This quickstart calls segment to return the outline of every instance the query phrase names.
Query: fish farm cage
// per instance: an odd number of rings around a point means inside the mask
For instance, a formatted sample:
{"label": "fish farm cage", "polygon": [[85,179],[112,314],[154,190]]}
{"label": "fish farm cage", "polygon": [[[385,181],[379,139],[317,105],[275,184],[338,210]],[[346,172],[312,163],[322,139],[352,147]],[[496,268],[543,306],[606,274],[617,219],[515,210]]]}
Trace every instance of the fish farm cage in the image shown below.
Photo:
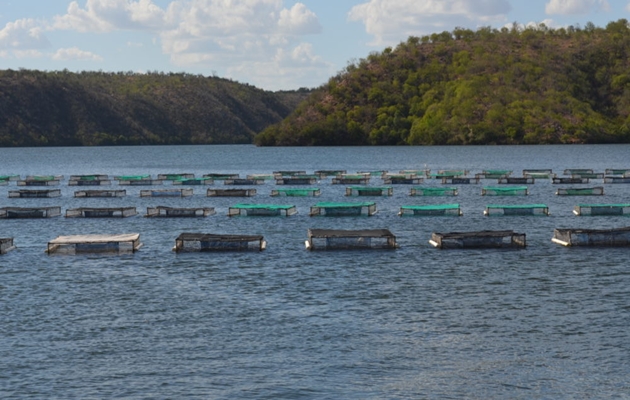
{"label": "fish farm cage", "polygon": [[398,171],[401,174],[412,174],[420,176],[429,176],[429,175],[431,171],[430,169],[406,169]]}
{"label": "fish farm cage", "polygon": [[372,202],[341,203],[337,202],[320,202],[311,207],[309,215],[311,216],[371,216],[377,213],[376,203]]}
{"label": "fish farm cage", "polygon": [[257,193],[257,189],[248,189],[242,188],[244,189],[207,189],[206,196],[209,197],[254,197]]}
{"label": "fish farm cage", "polygon": [[39,190],[29,190],[25,189],[23,190],[13,190],[8,192],[8,197],[11,198],[53,198],[61,196],[61,189]]}
{"label": "fish farm cage", "polygon": [[572,173],[571,178],[579,178],[598,179],[604,179],[604,173],[579,173],[575,174],[573,174]]}
{"label": "fish farm cage", "polygon": [[482,196],[524,196],[529,195],[528,187],[524,186],[517,186],[513,187],[483,187],[481,193]]}
{"label": "fish farm cage", "polygon": [[0,181],[5,182],[16,181],[20,180],[20,175],[0,175]]}
{"label": "fish farm cage", "polygon": [[553,170],[551,169],[525,169],[522,171],[522,175],[524,176],[532,174],[542,174],[551,175],[553,174]]}
{"label": "fish farm cage", "polygon": [[393,187],[360,186],[351,186],[346,188],[345,196],[393,196]]}
{"label": "fish farm cage", "polygon": [[239,174],[235,173],[210,173],[202,175],[205,178],[211,178],[215,180],[237,179],[239,179]]}
{"label": "fish farm cage", "polygon": [[577,178],[567,177],[569,178],[561,177],[555,177],[553,178],[552,179],[552,184],[588,184],[590,179],[586,178]]}
{"label": "fish farm cage", "polygon": [[273,171],[273,175],[277,178],[285,176],[303,175],[307,175],[305,170],[280,170],[278,171]]}
{"label": "fish farm cage", "polygon": [[549,216],[549,211],[548,206],[544,204],[525,204],[523,205],[487,205],[484,211],[484,215],[489,216]]}
{"label": "fish farm cage", "polygon": [[124,180],[120,179],[122,180],[118,180],[118,184],[122,186],[150,186],[161,185],[163,184],[163,180],[157,179],[130,179]]}
{"label": "fish farm cage", "polygon": [[390,184],[412,184],[416,185],[424,182],[424,178],[416,176],[410,175],[386,175],[383,179],[383,184],[389,185]]}
{"label": "fish farm cage", "polygon": [[555,195],[564,196],[591,196],[604,195],[604,187],[588,187],[586,188],[558,188]]}
{"label": "fish farm cage", "polygon": [[504,177],[506,178],[502,178],[498,179],[498,184],[516,184],[520,185],[527,184],[534,184],[535,182],[535,178],[531,177]]}
{"label": "fish farm cage", "polygon": [[55,206],[51,207],[8,207],[0,208],[0,218],[12,219],[25,218],[48,218],[57,217],[61,215],[61,207]]}
{"label": "fish farm cage", "polygon": [[68,182],[68,186],[104,186],[111,185],[111,180],[107,179],[98,180],[96,179],[92,180],[86,179],[80,179],[76,180],[69,180]]}
{"label": "fish farm cage", "polygon": [[126,190],[83,190],[74,192],[74,197],[79,198],[84,198],[91,197],[98,198],[121,197],[126,197]]}
{"label": "fish farm cage", "polygon": [[568,247],[575,246],[599,246],[603,247],[630,246],[630,227],[622,227],[624,228],[604,229],[555,229],[552,242]]}
{"label": "fish farm cage", "polygon": [[565,169],[563,173],[565,175],[569,175],[569,176],[573,175],[584,174],[590,174],[594,173],[594,170],[592,169],[576,168],[578,169]]}
{"label": "fish farm cage", "polygon": [[0,254],[5,254],[10,251],[14,249],[15,249],[14,242],[14,238],[0,238]]}
{"label": "fish farm cage", "polygon": [[506,178],[510,176],[513,172],[512,170],[484,170],[480,173],[475,175],[475,177],[478,177],[482,179],[495,179]]}
{"label": "fish farm cage", "polygon": [[17,186],[56,186],[60,184],[60,180],[53,177],[40,177],[36,176],[34,177],[28,177],[24,180],[20,180],[16,182]]}
{"label": "fish farm cage", "polygon": [[439,205],[415,205],[401,206],[398,215],[401,216],[462,216],[463,214],[459,204],[443,204]]}
{"label": "fish farm cage", "polygon": [[626,216],[630,215],[630,204],[581,204],[574,207],[573,213],[578,216]]}
{"label": "fish farm cage", "polygon": [[318,180],[319,176],[293,176],[289,177],[283,177],[275,180],[276,185],[309,185],[316,184]]}
{"label": "fish farm cage", "polygon": [[174,185],[199,186],[206,185],[213,185],[214,183],[214,179],[209,177],[204,177],[196,178],[192,177],[194,178],[185,178],[181,179],[171,180],[173,186]]}
{"label": "fish farm cage", "polygon": [[526,247],[526,234],[522,233],[517,233],[510,230],[502,231],[484,231],[462,232],[438,233],[433,233],[429,242],[433,246],[440,249],[486,249],[490,248],[507,249],[517,249]]}
{"label": "fish farm cage", "polygon": [[140,175],[124,175],[114,176],[114,180],[119,180],[117,181],[124,180],[122,181],[137,180],[148,180],[152,179],[151,175],[149,174],[142,174]]}
{"label": "fish farm cage", "polygon": [[193,196],[193,189],[162,189],[158,190],[140,190],[140,197],[188,197]]}
{"label": "fish farm cage", "polygon": [[388,174],[389,171],[385,170],[375,170],[371,171],[357,171],[356,175],[366,175],[372,177],[381,177],[381,178]]}
{"label": "fish farm cage", "polygon": [[[606,175],[630,175],[630,168],[623,168],[619,169],[606,169],[605,172]],[[0,177],[1,180],[3,178],[1,177]]]}
{"label": "fish farm cage", "polygon": [[262,235],[235,235],[217,234],[195,233],[182,233],[176,239],[173,251],[178,252],[199,252],[222,251],[261,251],[265,250],[267,244]]}
{"label": "fish farm cage", "polygon": [[126,207],[104,208],[89,208],[83,207],[81,208],[77,208],[67,209],[66,212],[65,217],[70,218],[120,218],[131,217],[137,215],[136,207]]}
{"label": "fish farm cage", "polygon": [[89,175],[71,175],[69,178],[70,181],[77,180],[108,180],[109,176],[106,174],[93,174]]}
{"label": "fish farm cage", "polygon": [[241,216],[283,216],[288,217],[297,214],[297,210],[296,206],[292,205],[261,204],[237,204],[228,208],[228,217]]}
{"label": "fish farm cage", "polygon": [[481,180],[477,177],[472,178],[468,177],[443,177],[442,180],[442,184],[479,184]]}
{"label": "fish farm cage", "polygon": [[397,249],[398,245],[396,241],[396,237],[387,229],[354,230],[309,229],[307,233],[307,239],[305,243],[306,250],[356,250],[379,249]]}
{"label": "fish farm cage", "polygon": [[140,236],[137,232],[130,234],[97,234],[81,235],[59,236],[47,243],[47,254],[64,254],[68,255],[83,254],[128,254],[133,253],[141,247]]}
{"label": "fish farm cage", "polygon": [[611,184],[630,184],[630,176],[606,176],[604,179],[604,183]]}
{"label": "fish farm cage", "polygon": [[417,187],[415,188],[411,188],[410,192],[410,196],[458,196],[458,189],[455,187]]}
{"label": "fish farm cage", "polygon": [[235,186],[241,185],[245,186],[246,185],[261,185],[265,183],[265,179],[253,179],[239,178],[236,178],[232,179],[225,179],[224,181],[224,185],[237,185]]}
{"label": "fish farm cage", "polygon": [[369,184],[370,180],[371,179],[369,175],[362,174],[356,175],[352,175],[349,174],[345,175],[340,175],[332,179],[332,184],[340,184],[361,185],[365,185]]}
{"label": "fish farm cage", "polygon": [[250,174],[246,175],[247,180],[248,179],[256,179],[261,180],[259,179],[266,180],[273,180],[277,177],[275,175],[271,174]]}
{"label": "fish farm cage", "polygon": [[339,169],[341,170],[318,170],[314,171],[314,174],[319,176],[320,180],[328,177],[334,177],[340,175],[347,174],[347,170],[343,170]]}
{"label": "fish farm cage", "polygon": [[321,190],[318,188],[300,188],[298,189],[292,188],[288,189],[275,189],[271,190],[270,196],[275,197],[283,196],[290,197],[317,197],[321,195]]}
{"label": "fish farm cage", "polygon": [[165,174],[159,174],[157,175],[157,179],[169,181],[184,180],[194,179],[195,178],[195,174],[191,173],[169,173]]}
{"label": "fish farm cage", "polygon": [[147,207],[147,211],[145,217],[179,217],[183,218],[190,217],[206,217],[215,214],[215,209],[212,207],[184,208],[177,208],[162,206],[155,207]]}
{"label": "fish farm cage", "polygon": [[556,173],[536,172],[524,172],[523,175],[525,177],[530,177],[536,179],[552,179],[556,177]]}

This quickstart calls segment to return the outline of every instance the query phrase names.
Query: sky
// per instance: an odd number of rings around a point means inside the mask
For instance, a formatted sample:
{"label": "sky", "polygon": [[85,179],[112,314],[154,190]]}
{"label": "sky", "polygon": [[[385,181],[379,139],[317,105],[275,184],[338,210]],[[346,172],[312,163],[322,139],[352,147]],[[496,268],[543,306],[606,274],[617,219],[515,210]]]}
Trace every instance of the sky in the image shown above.
{"label": "sky", "polygon": [[630,0],[292,0],[0,0],[0,69],[15,69],[126,72],[181,72],[227,78],[268,90],[288,90],[318,87],[349,64],[404,41],[410,36],[420,36],[452,30],[457,27],[474,29],[487,26],[499,28],[517,23],[523,26],[542,23],[551,27],[584,26],[589,22],[602,27],[621,18],[630,19]]}

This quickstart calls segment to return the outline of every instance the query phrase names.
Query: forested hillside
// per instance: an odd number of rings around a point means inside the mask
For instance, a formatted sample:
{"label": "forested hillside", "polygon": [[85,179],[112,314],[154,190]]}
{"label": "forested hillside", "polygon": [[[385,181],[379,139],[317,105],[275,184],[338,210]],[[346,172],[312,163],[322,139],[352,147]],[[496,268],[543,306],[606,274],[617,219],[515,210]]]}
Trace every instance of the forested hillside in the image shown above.
{"label": "forested hillside", "polygon": [[588,143],[630,142],[630,30],[627,20],[623,19],[599,28],[590,23],[583,27],[551,29],[544,26],[495,29],[483,28],[477,30],[459,29],[423,37],[411,37],[405,42],[350,64],[340,73],[316,91],[285,120],[264,130],[254,141],[259,145],[394,145]]}
{"label": "forested hillside", "polygon": [[251,143],[254,135],[273,123],[281,122],[308,94],[308,90],[288,92],[269,92],[247,85],[224,79],[196,75],[152,73],[147,74],[90,72],[76,73],[65,71],[53,72],[0,70],[0,146],[57,146],[94,145]]}

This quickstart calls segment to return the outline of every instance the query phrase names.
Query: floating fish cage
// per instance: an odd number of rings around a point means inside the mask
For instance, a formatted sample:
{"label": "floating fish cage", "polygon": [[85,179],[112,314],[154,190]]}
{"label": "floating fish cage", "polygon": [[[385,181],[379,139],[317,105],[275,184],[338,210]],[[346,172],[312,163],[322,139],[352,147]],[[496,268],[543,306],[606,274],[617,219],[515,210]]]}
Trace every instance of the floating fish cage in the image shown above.
{"label": "floating fish cage", "polygon": [[609,247],[622,246],[630,246],[630,227],[607,229],[555,229],[552,242],[565,246],[605,246]]}
{"label": "floating fish cage", "polygon": [[0,179],[0,185],[5,186],[9,184],[9,180],[7,179]]}
{"label": "floating fish cage", "polygon": [[25,180],[28,181],[60,181],[64,179],[63,175],[28,175],[30,176],[26,176]]}
{"label": "floating fish cage", "polygon": [[105,180],[110,178],[107,174],[91,174],[87,175],[71,175],[68,180]]}
{"label": "floating fish cage", "polygon": [[173,251],[178,252],[196,252],[219,251],[260,251],[265,250],[267,244],[262,235],[233,235],[215,234],[193,233],[182,233],[176,239]]}
{"label": "floating fish cage", "polygon": [[49,180],[41,179],[28,179],[24,180],[20,180],[16,182],[17,186],[56,186],[60,184],[60,180],[53,179]]}
{"label": "floating fish cage", "polygon": [[303,175],[307,174],[305,170],[281,170],[279,171],[273,171],[273,175],[274,175],[276,179],[285,176]]}
{"label": "floating fish cage", "polygon": [[16,181],[20,180],[20,175],[0,175],[0,181]]}
{"label": "floating fish cage", "polygon": [[528,195],[529,193],[528,187],[524,186],[517,186],[513,187],[486,187],[482,188],[481,195],[484,196],[515,196]]}
{"label": "floating fish cage", "polygon": [[195,177],[191,178],[187,178],[176,180],[172,180],[172,184],[175,185],[198,186],[203,185],[210,185],[214,184],[214,179],[209,177],[193,178]]}
{"label": "floating fish cage", "polygon": [[0,254],[5,254],[11,250],[15,249],[14,242],[14,238],[0,238]]}
{"label": "floating fish cage", "polygon": [[590,187],[588,188],[560,188],[556,190],[556,195],[565,196],[585,196],[600,195],[604,195],[604,187]]}
{"label": "floating fish cage", "polygon": [[239,174],[235,173],[210,173],[208,174],[204,174],[203,177],[206,178],[211,178],[214,180],[216,180],[239,179]]}
{"label": "floating fish cage", "polygon": [[79,198],[83,198],[92,197],[97,198],[120,197],[126,197],[126,190],[82,190],[80,191],[75,191],[74,197]]}
{"label": "floating fish cage", "polygon": [[193,189],[165,189],[161,190],[140,190],[140,197],[188,197],[193,195]]}
{"label": "floating fish cage", "polygon": [[522,233],[517,233],[510,230],[504,231],[484,231],[462,232],[440,233],[433,233],[429,242],[433,246],[437,248],[444,249],[492,248],[500,248],[517,249],[526,247],[526,234]]}
{"label": "floating fish cage", "polygon": [[481,174],[477,174],[474,176],[484,179],[496,179],[505,178],[509,177],[512,173],[514,171],[508,170],[483,170]]}
{"label": "floating fish cage", "polygon": [[301,188],[299,189],[275,189],[271,191],[271,196],[274,197],[282,196],[293,197],[315,197],[320,196],[321,192],[320,188]]}
{"label": "floating fish cage", "polygon": [[275,175],[271,174],[249,174],[245,177],[248,179],[256,179],[261,180],[259,179],[266,180],[273,180],[275,179]]}
{"label": "floating fish cage", "polygon": [[399,173],[402,174],[411,174],[421,176],[429,176],[431,170],[429,169],[407,169],[405,170],[400,170]]}
{"label": "floating fish cage", "polygon": [[161,206],[156,207],[148,207],[145,217],[206,217],[215,214],[215,209],[212,207],[186,208],[176,208]]}
{"label": "floating fish cage", "polygon": [[590,174],[594,173],[593,169],[565,169],[563,174],[566,175],[573,175],[586,174]]}
{"label": "floating fish cage", "polygon": [[309,215],[312,216],[373,216],[377,211],[375,202],[342,203],[330,202],[320,202],[311,207]]}
{"label": "floating fish cage", "polygon": [[52,189],[50,190],[19,190],[9,191],[8,196],[10,198],[53,198],[61,196],[61,189]]}
{"label": "floating fish cage", "polygon": [[361,185],[365,185],[369,184],[370,180],[370,176],[361,174],[362,175],[341,175],[336,177],[332,179],[332,184],[342,184]]}
{"label": "floating fish cage", "polygon": [[372,177],[372,176],[377,177],[384,177],[389,172],[386,170],[375,170],[371,171],[357,171],[357,175],[366,175]]}
{"label": "floating fish cage", "polygon": [[549,216],[549,211],[548,206],[544,204],[527,204],[525,205],[487,205],[484,211],[484,215],[489,216]]}
{"label": "floating fish cage", "polygon": [[317,183],[318,177],[316,176],[296,176],[292,177],[283,177],[275,180],[277,185],[311,185]]}
{"label": "floating fish cage", "polygon": [[313,172],[316,176],[317,174],[320,179],[323,179],[327,177],[334,176],[342,175],[347,173],[347,170],[317,170]]}
{"label": "floating fish cage", "polygon": [[157,179],[134,179],[130,180],[118,180],[118,184],[120,185],[133,186],[146,186],[161,185],[163,184],[163,180]]}
{"label": "floating fish cage", "polygon": [[115,208],[79,208],[67,209],[65,216],[68,218],[122,218],[129,217],[137,215],[136,207],[117,207]]}
{"label": "floating fish cage", "polygon": [[580,173],[576,174],[572,174],[571,177],[572,178],[579,178],[598,179],[604,179],[604,173]]}
{"label": "floating fish cage", "polygon": [[531,177],[504,177],[506,178],[502,178],[498,179],[498,184],[520,184],[518,185],[527,184],[534,184],[535,182],[535,178]]}
{"label": "floating fish cage", "polygon": [[586,178],[573,178],[555,177],[553,178],[552,179],[552,183],[555,184],[588,184],[590,179]]}
{"label": "floating fish cage", "polygon": [[452,176],[463,176],[468,175],[470,171],[469,170],[453,169],[442,169],[437,171],[438,174]]}
{"label": "floating fish cage", "polygon": [[630,176],[606,176],[604,179],[604,183],[611,184],[626,184],[630,183]]}
{"label": "floating fish cage", "polygon": [[255,196],[257,192],[256,189],[208,189],[206,193],[207,197],[250,197]]}
{"label": "floating fish cage", "polygon": [[458,196],[458,189],[455,187],[417,187],[415,188],[411,188],[410,192],[410,196]]}
{"label": "floating fish cage", "polygon": [[81,235],[59,236],[48,243],[46,252],[49,254],[100,254],[122,254],[133,253],[139,249],[142,245],[140,242],[140,236],[137,232],[132,234],[115,234],[111,235],[103,234]]}
{"label": "floating fish cage", "polygon": [[468,177],[456,177],[450,176],[452,177],[443,177],[442,180],[442,184],[478,184],[481,180],[477,177],[472,178]]}
{"label": "floating fish cage", "polygon": [[578,216],[625,216],[630,215],[630,204],[581,204],[574,207],[573,213]]}
{"label": "floating fish cage", "polygon": [[122,181],[141,180],[149,180],[151,179],[151,175],[147,174],[144,174],[140,175],[128,175],[114,176],[114,180]]}
{"label": "floating fish cage", "polygon": [[553,170],[551,169],[524,169],[522,172],[523,176],[525,176],[531,174],[545,174],[549,175],[553,174]]}
{"label": "floating fish cage", "polygon": [[296,206],[292,205],[259,204],[238,204],[228,208],[228,217],[239,216],[286,216],[286,217],[297,214],[297,210]]}
{"label": "floating fish cage", "polygon": [[440,205],[417,205],[401,206],[398,215],[401,216],[459,216],[463,215],[459,204],[444,204]]}
{"label": "floating fish cage", "polygon": [[393,187],[382,187],[360,186],[352,186],[346,188],[345,196],[393,196]]}
{"label": "floating fish cage", "polygon": [[536,172],[528,172],[523,174],[524,177],[530,177],[536,179],[552,179],[556,177],[556,173]]}
{"label": "floating fish cage", "polygon": [[[605,175],[626,175],[630,174],[630,168],[623,168],[621,169],[606,169],[605,171]],[[2,179],[1,175],[0,178],[1,179]]]}
{"label": "floating fish cage", "polygon": [[224,185],[260,185],[265,183],[265,179],[253,179],[238,178],[234,179],[225,179],[224,181]]}
{"label": "floating fish cage", "polygon": [[68,186],[100,186],[111,185],[111,180],[107,179],[97,180],[80,179],[78,180],[69,180],[68,182]]}
{"label": "floating fish cage", "polygon": [[8,207],[0,208],[0,218],[16,219],[19,218],[47,218],[56,217],[61,215],[61,207],[54,206],[52,207],[32,207],[28,208],[20,207]]}
{"label": "floating fish cage", "polygon": [[419,184],[423,183],[424,179],[420,177],[408,175],[388,175],[383,178],[383,184]]}
{"label": "floating fish cage", "polygon": [[307,235],[307,239],[305,246],[307,250],[355,250],[378,249],[394,249],[398,248],[396,237],[387,229],[359,230],[339,230],[317,229],[309,229]]}
{"label": "floating fish cage", "polygon": [[192,179],[196,178],[194,173],[171,173],[169,174],[158,174],[157,179],[165,180],[169,181],[184,180]]}

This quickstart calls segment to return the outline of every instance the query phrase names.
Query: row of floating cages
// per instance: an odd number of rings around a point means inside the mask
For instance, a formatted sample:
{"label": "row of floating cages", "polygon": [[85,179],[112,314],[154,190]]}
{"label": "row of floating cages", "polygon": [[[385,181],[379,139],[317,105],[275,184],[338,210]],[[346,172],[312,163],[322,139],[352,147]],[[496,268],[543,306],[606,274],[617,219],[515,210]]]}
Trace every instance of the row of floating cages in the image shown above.
{"label": "row of floating cages", "polygon": [[547,205],[543,204],[524,204],[522,205],[486,205],[484,212],[484,216],[549,216],[549,209]]}
{"label": "row of floating cages", "polygon": [[573,246],[600,246],[605,247],[630,246],[630,227],[622,227],[624,228],[604,229],[555,229],[553,237],[551,240],[555,243],[568,247]]}
{"label": "row of floating cages", "polygon": [[113,235],[103,234],[59,236],[48,243],[46,252],[49,254],[92,254],[96,253],[107,254],[126,254],[133,253],[141,247],[140,236],[137,232],[130,234],[115,234]]}
{"label": "row of floating cages", "polygon": [[14,243],[14,239],[12,238],[0,238],[0,255],[5,254],[10,251],[14,249],[15,249]]}
{"label": "row of floating cages", "polygon": [[626,216],[630,215],[630,204],[581,204],[574,207],[573,213],[578,216]]}
{"label": "row of floating cages", "polygon": [[306,250],[349,250],[372,249],[395,249],[399,247],[396,241],[396,236],[386,229],[358,230],[339,230],[317,229],[309,229],[307,233],[307,239],[305,243]]}
{"label": "row of floating cages", "polygon": [[207,189],[207,197],[250,197],[255,196],[257,192],[256,189]]}
{"label": "row of floating cages", "polygon": [[311,185],[317,183],[319,177],[315,175],[296,175],[294,176],[286,177],[282,177],[275,180],[277,185]]}
{"label": "row of floating cages", "polygon": [[518,185],[527,184],[534,184],[535,182],[535,178],[531,177],[523,176],[525,177],[509,177],[499,178],[498,180],[498,184],[520,184]]}
{"label": "row of floating cages", "polygon": [[459,204],[442,204],[438,205],[415,205],[401,206],[398,215],[401,216],[462,216],[463,214]]}
{"label": "row of floating cages", "polygon": [[525,233],[519,233],[509,230],[504,231],[487,231],[465,232],[433,233],[429,242],[432,246],[442,249],[456,249],[479,248],[504,248],[508,249],[523,248],[527,246]]}
{"label": "row of floating cages", "polygon": [[276,189],[271,191],[271,196],[274,197],[284,196],[289,197],[316,197],[320,196],[321,192],[320,188],[300,188],[298,189],[292,188],[290,189]]}
{"label": "row of floating cages", "polygon": [[361,185],[365,185],[369,184],[370,180],[370,176],[365,174],[342,174],[332,179],[332,184],[340,184]]}
{"label": "row of floating cages", "polygon": [[210,207],[186,208],[177,208],[161,206],[156,207],[148,207],[145,217],[206,217],[212,215],[216,213],[214,208]]}
{"label": "row of floating cages", "polygon": [[6,207],[0,208],[0,218],[12,219],[17,218],[46,218],[57,217],[61,215],[61,207],[57,206],[51,207]]}
{"label": "row of floating cages", "polygon": [[140,190],[140,197],[188,197],[193,195],[193,189],[163,189],[159,190]]}
{"label": "row of floating cages", "polygon": [[604,183],[613,184],[630,184],[630,176],[629,176],[623,175],[625,176],[608,176],[604,177]]}
{"label": "row of floating cages", "polygon": [[171,180],[172,184],[175,185],[198,186],[205,185],[210,185],[214,184],[214,179],[210,177],[203,177],[197,178],[191,177],[193,178],[186,178]]}
{"label": "row of floating cages", "polygon": [[475,177],[477,177],[483,179],[497,179],[509,177],[512,173],[514,171],[510,170],[483,170],[482,172],[475,175]]}
{"label": "row of floating cages", "polygon": [[136,207],[104,207],[100,208],[86,207],[82,207],[78,208],[66,209],[65,217],[70,218],[123,218],[137,215]]}
{"label": "row of floating cages", "polygon": [[311,207],[309,215],[312,216],[372,216],[377,212],[376,203],[372,202],[343,203],[331,202],[320,202]]}
{"label": "row of floating cages", "polygon": [[479,184],[480,182],[480,178],[478,177],[471,178],[469,177],[459,177],[450,176],[446,177],[442,177],[442,184]]}
{"label": "row of floating cages", "polygon": [[517,186],[513,187],[483,187],[481,193],[482,196],[514,196],[529,195],[528,187],[524,186]]}
{"label": "row of floating cages", "polygon": [[556,177],[552,178],[552,183],[555,184],[588,184],[590,180],[588,179],[590,178],[584,178],[564,177]]}
{"label": "row of floating cages", "polygon": [[410,192],[410,196],[458,196],[458,189],[455,187],[417,187],[415,188],[411,188]]}
{"label": "row of floating cages", "polygon": [[11,198],[53,198],[61,196],[61,189],[39,190],[32,190],[24,189],[22,190],[13,190],[8,192],[8,197]]}
{"label": "row of floating cages", "polygon": [[262,251],[266,249],[267,244],[262,235],[232,235],[218,234],[196,233],[182,233],[176,239],[173,251],[178,252],[199,252],[222,251]]}
{"label": "row of floating cages", "polygon": [[259,204],[237,204],[228,208],[228,217],[241,216],[286,216],[286,217],[297,214],[297,210],[296,206],[292,205]]}
{"label": "row of floating cages", "polygon": [[126,197],[126,190],[83,190],[74,192],[74,197],[79,198],[99,198],[122,197]]}
{"label": "row of floating cages", "polygon": [[361,186],[352,186],[346,188],[345,196],[393,196],[393,187],[383,187]]}
{"label": "row of floating cages", "polygon": [[232,178],[228,179],[224,179],[224,185],[230,185],[234,186],[235,185],[260,185],[265,183],[265,179],[256,179],[236,178]]}
{"label": "row of floating cages", "polygon": [[555,195],[564,196],[591,196],[604,195],[604,187],[597,187],[575,188],[558,188]]}

